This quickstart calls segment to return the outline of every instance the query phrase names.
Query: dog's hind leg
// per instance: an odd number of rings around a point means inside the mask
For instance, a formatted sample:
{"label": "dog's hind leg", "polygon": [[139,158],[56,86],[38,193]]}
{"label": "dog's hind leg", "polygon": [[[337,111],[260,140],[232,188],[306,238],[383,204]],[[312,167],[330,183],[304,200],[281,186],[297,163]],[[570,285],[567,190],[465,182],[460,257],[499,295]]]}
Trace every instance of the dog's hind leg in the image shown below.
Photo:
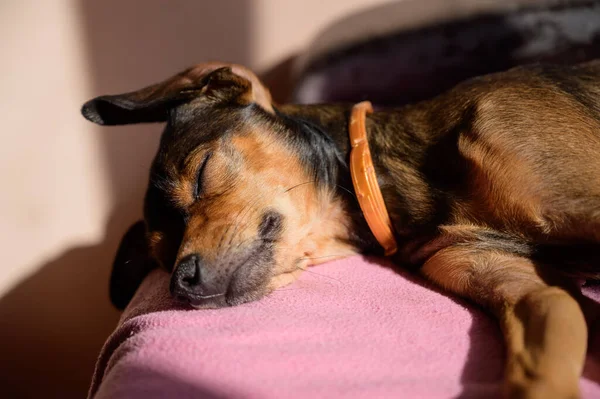
{"label": "dog's hind leg", "polygon": [[579,379],[583,368],[587,346],[587,330],[585,318],[578,303],[565,289],[550,285],[538,275],[535,264],[529,259],[498,250],[482,249],[474,244],[463,244],[443,249],[431,257],[423,266],[422,272],[427,278],[445,289],[479,303],[497,316],[504,334],[507,348],[507,363],[505,381],[506,395],[510,398],[579,398]]}

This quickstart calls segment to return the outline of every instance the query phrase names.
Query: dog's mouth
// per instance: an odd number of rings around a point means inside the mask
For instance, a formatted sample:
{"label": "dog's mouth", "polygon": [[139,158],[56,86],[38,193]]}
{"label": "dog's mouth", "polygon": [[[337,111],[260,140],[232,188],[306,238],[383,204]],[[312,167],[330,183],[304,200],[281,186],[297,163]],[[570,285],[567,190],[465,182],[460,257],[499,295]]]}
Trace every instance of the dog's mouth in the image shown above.
{"label": "dog's mouth", "polygon": [[226,294],[224,291],[223,293],[208,295],[200,295],[195,297],[185,298],[178,298],[182,301],[186,302],[192,307],[196,309],[219,308],[228,306],[226,299]]}

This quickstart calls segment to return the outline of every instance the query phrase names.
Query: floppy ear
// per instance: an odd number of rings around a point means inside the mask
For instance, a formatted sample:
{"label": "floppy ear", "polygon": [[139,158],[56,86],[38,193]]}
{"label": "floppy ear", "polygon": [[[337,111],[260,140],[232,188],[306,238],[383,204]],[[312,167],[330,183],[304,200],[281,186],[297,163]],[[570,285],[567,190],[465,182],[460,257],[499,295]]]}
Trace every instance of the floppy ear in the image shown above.
{"label": "floppy ear", "polygon": [[147,274],[158,265],[150,256],[146,237],[146,229],[144,221],[138,221],[131,226],[125,234],[122,239],[115,258],[111,275],[109,289],[111,301],[116,308],[123,310],[128,304],[133,297],[137,289]]}
{"label": "floppy ear", "polygon": [[107,95],[94,98],[83,105],[81,112],[86,119],[101,125],[119,125],[137,123],[160,122],[166,121],[170,109],[199,97],[203,96],[210,101],[236,101],[243,104],[256,103],[269,112],[274,113],[271,96],[268,90],[252,72],[245,67],[233,64],[207,63],[190,68],[160,83],[132,92],[116,95]]}

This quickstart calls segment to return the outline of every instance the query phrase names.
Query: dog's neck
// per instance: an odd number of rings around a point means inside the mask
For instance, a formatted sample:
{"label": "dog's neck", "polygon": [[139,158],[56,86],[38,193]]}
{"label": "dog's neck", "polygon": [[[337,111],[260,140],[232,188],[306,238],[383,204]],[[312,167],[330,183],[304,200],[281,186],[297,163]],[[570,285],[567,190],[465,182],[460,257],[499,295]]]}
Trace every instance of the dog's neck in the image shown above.
{"label": "dog's neck", "polygon": [[[430,186],[423,177],[431,178],[429,168],[432,149],[438,142],[429,126],[425,109],[413,106],[373,113],[367,117],[367,134],[378,181],[400,245],[404,242],[411,241],[417,236],[428,236],[439,223],[440,216],[436,212],[440,196],[436,189]],[[279,108],[279,111],[290,116],[303,119],[318,126],[332,138],[345,159],[349,159],[350,147],[348,128],[351,106],[333,105],[286,105]],[[355,223],[362,227],[366,225],[357,203],[348,206],[355,211],[350,213]],[[339,181],[347,188],[353,190],[348,168],[340,168]],[[357,230],[370,232],[361,239],[379,248],[368,228],[360,228]]]}

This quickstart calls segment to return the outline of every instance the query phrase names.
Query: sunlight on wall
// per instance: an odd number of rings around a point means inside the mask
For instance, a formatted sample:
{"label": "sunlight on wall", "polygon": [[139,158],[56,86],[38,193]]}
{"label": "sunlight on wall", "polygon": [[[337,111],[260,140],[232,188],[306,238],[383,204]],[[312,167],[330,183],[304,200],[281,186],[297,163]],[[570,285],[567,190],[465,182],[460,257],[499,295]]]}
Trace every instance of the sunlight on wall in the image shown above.
{"label": "sunlight on wall", "polygon": [[78,115],[81,103],[89,94],[81,30],[75,8],[67,1],[42,2],[29,0],[3,3],[0,9],[0,34],[3,39],[3,61],[0,65],[0,109],[2,113],[2,144],[0,148],[0,176],[3,192],[0,198],[0,240],[3,244],[3,265],[0,271],[0,294],[31,272],[46,259],[54,256],[75,243],[80,244],[97,240],[102,234],[107,204],[106,185],[104,181],[102,154],[97,151],[98,143],[93,128]]}

